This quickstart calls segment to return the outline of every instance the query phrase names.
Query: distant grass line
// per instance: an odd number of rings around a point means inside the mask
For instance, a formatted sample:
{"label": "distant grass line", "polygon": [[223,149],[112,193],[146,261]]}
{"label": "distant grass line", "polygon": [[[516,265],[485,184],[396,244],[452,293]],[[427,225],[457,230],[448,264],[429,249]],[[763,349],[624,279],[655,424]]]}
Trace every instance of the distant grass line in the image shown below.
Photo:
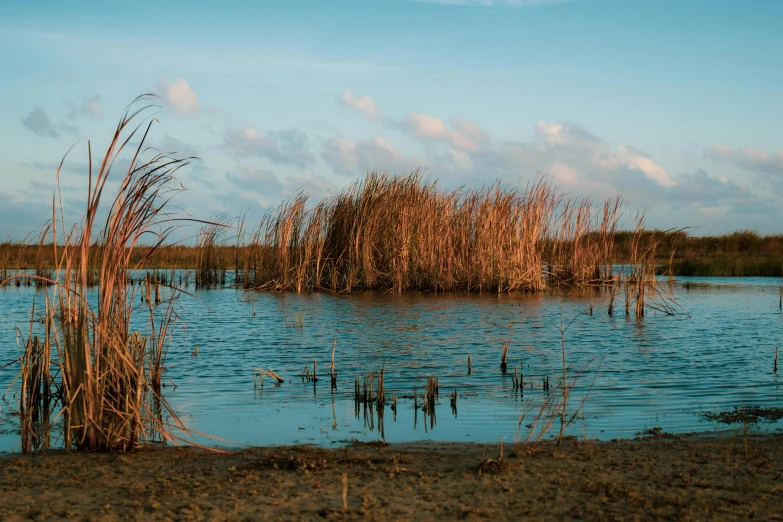
{"label": "distant grass line", "polygon": [[[657,259],[660,273],[664,274],[669,272],[669,253],[672,246],[676,248],[673,263],[674,276],[733,277],[783,277],[783,235],[762,236],[753,231],[743,231],[719,236],[692,237],[684,233],[678,233],[659,248]],[[52,269],[55,265],[51,243],[43,244],[40,250],[38,244],[18,241],[0,242],[0,279],[6,274],[19,270],[34,270],[38,268]],[[160,246],[144,264],[147,269],[197,269],[204,252],[199,247],[187,245]],[[235,268],[237,256],[243,260],[255,246],[212,245],[213,262],[226,270]],[[628,239],[633,232],[620,230],[614,236],[617,263],[625,263],[629,260]],[[135,266],[144,259],[152,248],[147,246],[138,246],[131,253],[129,266]]]}
{"label": "distant grass line", "polygon": [[[672,247],[676,248],[677,257],[687,259],[710,258],[719,258],[737,256],[773,259],[778,258],[783,259],[783,235],[770,235],[762,236],[758,232],[750,230],[740,230],[718,236],[693,236],[684,231],[667,234],[661,232],[647,230],[643,234],[652,237],[661,237],[661,253]],[[633,235],[633,231],[618,231],[615,235],[614,240],[617,246],[618,254],[621,258],[627,251]]]}
{"label": "distant grass line", "polygon": [[[714,277],[783,277],[783,256],[774,256],[767,258],[732,256],[718,256],[695,259],[674,260],[674,275],[687,276]],[[661,269],[662,273],[666,273],[666,269]]]}
{"label": "distant grass line", "polygon": [[[46,267],[51,269],[55,267],[52,242],[42,244],[43,259],[39,261],[38,256],[38,245],[15,241],[7,241],[0,244],[0,270],[34,270],[41,261]],[[197,267],[200,252],[196,246],[167,246],[158,247],[149,260],[144,264],[145,268],[169,269],[174,268],[193,269]],[[130,253],[130,266],[136,265],[141,262],[153,247],[142,245],[134,248]],[[224,246],[218,247],[221,257],[234,260],[234,247]]]}
{"label": "distant grass line", "polygon": [[[783,235],[769,235],[763,236],[753,230],[741,230],[718,236],[691,236],[682,231],[661,238],[657,261],[660,273],[668,273],[670,269],[677,276],[728,277],[783,277]],[[616,234],[614,238],[619,259],[626,259],[632,233],[623,231]],[[646,231],[646,235],[655,236],[660,232]]]}

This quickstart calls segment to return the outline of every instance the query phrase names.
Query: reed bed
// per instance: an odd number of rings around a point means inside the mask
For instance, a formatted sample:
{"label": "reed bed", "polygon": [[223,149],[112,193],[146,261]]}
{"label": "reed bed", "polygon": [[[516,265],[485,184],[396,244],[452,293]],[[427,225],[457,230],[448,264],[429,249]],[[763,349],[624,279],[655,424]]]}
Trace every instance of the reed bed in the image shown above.
{"label": "reed bed", "polygon": [[[53,205],[51,224],[46,229],[51,235],[51,255],[56,265],[51,273],[45,272],[39,250],[33,277],[37,283],[51,285],[42,310],[33,309],[19,376],[21,380],[20,411],[23,451],[42,447],[42,437],[33,427],[41,414],[48,416],[50,407],[57,408],[56,419],[62,419],[63,446],[67,449],[86,450],[129,450],[144,440],[181,441],[187,432],[162,396],[163,377],[170,335],[178,319],[176,311],[177,290],[152,290],[149,278],[138,285],[131,284],[128,274],[143,267],[147,256],[131,267],[130,260],[141,237],[155,237],[154,245],[162,245],[173,228],[165,205],[181,187],[173,176],[178,169],[188,164],[188,159],[177,158],[145,148],[144,141],[154,120],[148,119],[135,123],[152,105],[150,96],[142,96],[133,103],[124,114],[99,165],[93,168],[91,145],[88,141],[89,169],[86,213],[80,223],[68,228]],[[127,171],[118,181],[117,193],[107,206],[102,203],[114,161],[134,138],[139,142]],[[144,331],[131,330],[131,317],[138,312],[148,317]],[[146,293],[146,306],[133,307],[137,290]],[[88,298],[88,287],[97,284],[95,305]],[[38,243],[40,251],[45,243],[42,238]],[[5,284],[20,276],[12,275]]]}
{"label": "reed bed", "polygon": [[265,215],[245,251],[247,272],[241,277],[246,287],[294,291],[319,290],[346,292],[369,289],[402,292],[411,290],[440,291],[539,292],[550,286],[576,286],[611,281],[613,250],[611,242],[619,217],[620,199],[608,201],[599,212],[588,200],[568,198],[543,178],[522,191],[497,183],[488,187],[444,191],[415,172],[403,177],[372,173],[334,197],[312,202],[304,192]]}

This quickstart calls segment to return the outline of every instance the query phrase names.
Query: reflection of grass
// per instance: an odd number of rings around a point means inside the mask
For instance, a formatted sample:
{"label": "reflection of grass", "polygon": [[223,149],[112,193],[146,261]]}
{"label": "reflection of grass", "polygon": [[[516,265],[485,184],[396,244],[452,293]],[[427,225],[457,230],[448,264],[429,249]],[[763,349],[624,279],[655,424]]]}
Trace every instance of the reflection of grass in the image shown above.
{"label": "reflection of grass", "polygon": [[19,422],[18,423],[19,412],[6,408],[0,405],[0,436],[20,433],[18,428]]}
{"label": "reflection of grass", "polygon": [[294,328],[298,329],[302,329],[304,325],[304,312],[298,312],[294,313],[292,318],[286,318],[285,322],[285,326]]}
{"label": "reflection of grass", "polygon": [[248,290],[240,294],[239,298],[240,302],[252,304],[252,316],[257,316],[256,308],[256,304],[258,300],[258,293],[252,290]]}

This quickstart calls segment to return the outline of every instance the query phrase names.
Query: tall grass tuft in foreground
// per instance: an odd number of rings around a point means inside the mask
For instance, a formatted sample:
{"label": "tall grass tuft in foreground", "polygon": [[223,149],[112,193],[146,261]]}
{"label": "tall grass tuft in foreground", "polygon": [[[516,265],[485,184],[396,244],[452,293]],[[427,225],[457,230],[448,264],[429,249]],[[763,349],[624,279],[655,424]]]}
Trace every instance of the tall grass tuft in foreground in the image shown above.
{"label": "tall grass tuft in foreground", "polygon": [[[23,384],[20,409],[22,426],[30,426],[41,408],[39,398],[59,399],[65,449],[90,450],[131,449],[142,440],[154,437],[171,441],[181,440],[173,428],[184,429],[161,395],[161,376],[164,367],[169,329],[176,320],[173,294],[160,306],[147,300],[149,322],[145,332],[132,330],[134,287],[128,284],[128,268],[141,269],[146,260],[167,237],[174,226],[165,208],[172,195],[183,188],[174,179],[175,172],[189,162],[143,147],[153,121],[141,114],[153,107],[150,96],[140,96],[125,112],[99,165],[93,166],[91,145],[87,142],[89,165],[86,213],[79,224],[67,229],[62,213],[57,211],[58,192],[54,196],[51,225],[53,256],[57,263],[51,279],[40,273],[35,276],[41,282],[52,285],[40,318],[32,317],[20,374]],[[100,203],[110,187],[110,176],[115,160],[134,138],[139,141],[127,171],[117,182],[117,193],[107,206]],[[130,259],[141,238],[152,238],[152,245],[137,265],[130,267]],[[23,451],[39,445],[35,430],[23,430]],[[98,284],[97,297],[88,299],[88,287],[91,283],[93,261]],[[45,330],[35,336],[32,323],[39,320],[46,325]],[[163,410],[172,421],[162,421]],[[144,117],[138,125],[133,122]]]}
{"label": "tall grass tuft in foreground", "polygon": [[602,211],[597,211],[588,200],[578,200],[566,197],[544,178],[521,191],[498,183],[485,187],[444,191],[415,172],[403,177],[372,173],[334,197],[312,203],[304,192],[265,215],[247,248],[248,261],[244,264],[255,268],[244,276],[245,287],[299,291],[324,289],[339,292],[373,289],[401,292],[412,290],[440,291],[539,292],[550,286],[573,286],[599,284],[611,279],[613,254],[612,241],[619,216],[620,199],[607,202]]}

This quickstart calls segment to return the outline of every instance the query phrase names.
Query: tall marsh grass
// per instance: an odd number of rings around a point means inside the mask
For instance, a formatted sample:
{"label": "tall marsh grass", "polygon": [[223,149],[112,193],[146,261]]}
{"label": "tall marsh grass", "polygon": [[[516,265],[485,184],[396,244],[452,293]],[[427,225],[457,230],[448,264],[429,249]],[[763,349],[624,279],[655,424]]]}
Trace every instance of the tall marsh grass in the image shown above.
{"label": "tall marsh grass", "polygon": [[610,280],[613,259],[612,236],[617,226],[620,200],[611,200],[598,210],[587,200],[567,197],[543,178],[521,191],[498,183],[485,187],[445,191],[416,172],[403,177],[372,173],[334,197],[312,202],[304,192],[265,215],[246,250],[248,271],[242,278],[246,287],[296,291],[323,290],[342,292],[371,289],[398,292],[411,291],[434,291],[539,292],[548,287],[598,284]]}
{"label": "tall marsh grass", "polygon": [[[20,375],[22,383],[20,408],[24,451],[40,446],[40,436],[30,428],[42,409],[47,412],[52,401],[58,402],[65,448],[81,450],[127,450],[146,439],[178,440],[175,430],[183,428],[162,397],[161,387],[170,330],[177,319],[175,309],[176,291],[158,304],[147,299],[148,324],[143,331],[132,329],[130,319],[140,311],[134,308],[135,287],[128,282],[128,269],[140,269],[155,249],[165,241],[173,227],[165,205],[181,188],[173,175],[189,161],[145,148],[144,143],[153,121],[142,114],[151,108],[151,97],[141,96],[126,110],[100,163],[93,163],[91,144],[87,142],[89,164],[86,211],[80,224],[68,228],[54,204],[50,228],[52,256],[56,265],[51,275],[36,267],[35,279],[52,287],[46,296],[44,308],[31,315],[31,326],[25,342]],[[129,169],[118,180],[110,177],[115,160],[134,138],[140,144],[132,151]],[[152,237],[152,244],[133,267],[130,260],[139,241]],[[116,186],[116,195],[107,205],[101,203],[107,192]],[[88,286],[97,283],[97,295],[88,299]],[[39,321],[45,325],[44,329],[32,327]]]}

